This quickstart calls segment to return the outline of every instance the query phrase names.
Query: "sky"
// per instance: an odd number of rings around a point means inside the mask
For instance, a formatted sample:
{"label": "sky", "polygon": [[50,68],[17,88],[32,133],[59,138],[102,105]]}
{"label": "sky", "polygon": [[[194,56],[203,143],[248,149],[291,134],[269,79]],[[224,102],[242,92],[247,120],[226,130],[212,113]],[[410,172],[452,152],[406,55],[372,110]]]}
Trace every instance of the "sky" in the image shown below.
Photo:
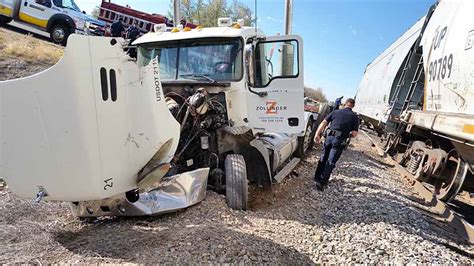
{"label": "sky", "polygon": [[[388,47],[426,13],[435,0],[293,0],[293,24],[292,33],[302,36],[304,45],[304,76],[306,85],[315,88],[321,87],[329,100],[333,100],[338,96],[354,97],[366,66]],[[257,0],[257,25],[269,36],[284,32],[284,0]],[[128,4],[133,8],[147,12],[167,15],[170,7],[170,0],[112,0],[112,2],[123,5]],[[101,0],[75,0],[79,7],[89,13],[96,6],[100,5]],[[255,0],[240,0],[255,11]]]}

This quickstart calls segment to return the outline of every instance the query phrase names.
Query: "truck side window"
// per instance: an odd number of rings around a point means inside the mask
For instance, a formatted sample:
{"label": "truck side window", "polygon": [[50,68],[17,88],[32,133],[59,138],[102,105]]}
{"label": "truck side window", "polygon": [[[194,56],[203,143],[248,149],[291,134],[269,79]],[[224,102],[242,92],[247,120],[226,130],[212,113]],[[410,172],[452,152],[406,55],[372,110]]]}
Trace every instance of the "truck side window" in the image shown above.
{"label": "truck side window", "polygon": [[36,0],[35,3],[40,5],[45,6],[49,8],[51,8],[52,5],[51,0]]}
{"label": "truck side window", "polygon": [[261,42],[257,44],[255,55],[256,72],[255,75],[255,83],[256,87],[266,87],[273,79],[280,78],[293,78],[297,77],[299,73],[298,60],[298,44],[296,40],[285,41],[269,42]]}
{"label": "truck side window", "polygon": [[53,0],[54,5],[58,7],[63,7],[62,2],[62,0]]}

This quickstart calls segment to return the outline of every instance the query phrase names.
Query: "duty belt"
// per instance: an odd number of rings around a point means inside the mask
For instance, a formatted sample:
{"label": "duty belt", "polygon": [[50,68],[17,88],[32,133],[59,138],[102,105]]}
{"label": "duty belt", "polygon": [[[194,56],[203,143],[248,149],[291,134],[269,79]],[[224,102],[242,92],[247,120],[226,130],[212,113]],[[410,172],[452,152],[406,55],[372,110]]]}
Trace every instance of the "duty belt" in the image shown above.
{"label": "duty belt", "polygon": [[331,136],[335,136],[333,137],[339,138],[339,139],[344,137],[345,140],[344,134],[343,132],[339,130],[335,130],[328,128],[326,131],[326,137]]}

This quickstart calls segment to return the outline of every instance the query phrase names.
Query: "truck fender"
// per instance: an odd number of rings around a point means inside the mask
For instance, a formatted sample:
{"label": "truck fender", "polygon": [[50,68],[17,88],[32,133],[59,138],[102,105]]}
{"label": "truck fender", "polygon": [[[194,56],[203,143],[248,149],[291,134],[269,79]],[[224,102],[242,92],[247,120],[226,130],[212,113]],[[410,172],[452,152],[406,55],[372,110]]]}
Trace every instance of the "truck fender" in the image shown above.
{"label": "truck fender", "polygon": [[270,159],[270,155],[268,150],[262,142],[257,139],[255,139],[249,143],[251,147],[252,147],[260,154],[262,158],[265,163],[266,168],[268,175],[267,174],[268,179],[267,181],[271,186],[272,182],[272,178],[271,180],[272,174],[271,167],[269,157]]}
{"label": "truck fender", "polygon": [[76,28],[76,26],[74,21],[70,16],[63,14],[58,14],[60,13],[53,15],[49,20],[47,24],[47,31],[49,32],[53,26],[59,23],[66,24],[70,27],[71,27],[72,32],[74,32]]}

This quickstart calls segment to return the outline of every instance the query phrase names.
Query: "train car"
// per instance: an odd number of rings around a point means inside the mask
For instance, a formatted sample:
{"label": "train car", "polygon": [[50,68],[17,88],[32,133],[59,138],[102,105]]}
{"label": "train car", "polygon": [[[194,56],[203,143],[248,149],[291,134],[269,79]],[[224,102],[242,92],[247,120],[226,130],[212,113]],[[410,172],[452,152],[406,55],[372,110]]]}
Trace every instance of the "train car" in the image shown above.
{"label": "train car", "polygon": [[425,17],[423,17],[371,63],[366,68],[358,89],[357,97],[357,104],[354,110],[360,114],[365,122],[372,125],[378,131],[383,131],[389,117],[391,106],[390,101],[396,88],[404,67],[408,59],[408,55],[412,48],[420,37],[420,33],[425,21]]}
{"label": "train car", "polygon": [[400,66],[398,79],[394,81],[397,85],[392,84],[392,88],[384,131],[387,140],[385,150],[435,194],[438,199],[449,202],[456,198],[460,191],[465,190],[472,196],[474,185],[474,49],[474,21],[469,17],[474,11],[474,0],[440,0],[428,12],[418,38],[406,56],[405,62]]}

